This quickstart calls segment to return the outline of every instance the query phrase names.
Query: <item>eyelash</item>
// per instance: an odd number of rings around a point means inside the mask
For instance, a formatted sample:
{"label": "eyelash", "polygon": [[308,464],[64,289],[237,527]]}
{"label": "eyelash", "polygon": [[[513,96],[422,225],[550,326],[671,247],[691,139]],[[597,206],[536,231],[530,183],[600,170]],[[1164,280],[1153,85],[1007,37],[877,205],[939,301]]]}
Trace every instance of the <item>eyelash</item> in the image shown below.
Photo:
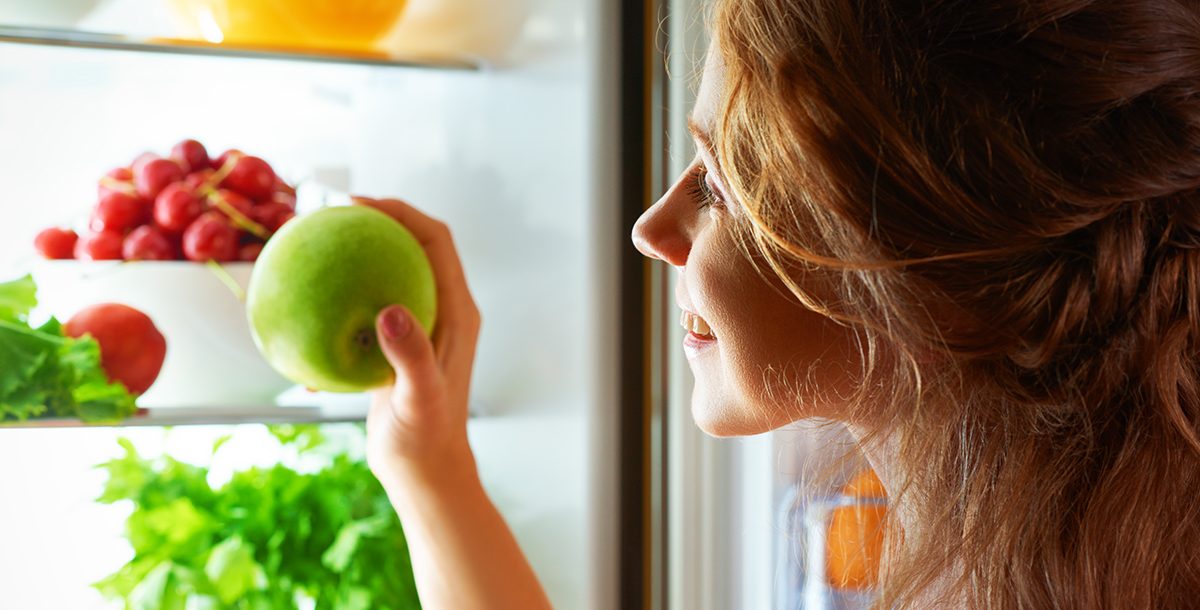
{"label": "eyelash", "polygon": [[694,177],[689,187],[688,191],[693,200],[697,201],[699,210],[704,210],[714,204],[722,204],[721,199],[707,183],[706,179],[707,173],[707,168],[700,164],[694,171]]}

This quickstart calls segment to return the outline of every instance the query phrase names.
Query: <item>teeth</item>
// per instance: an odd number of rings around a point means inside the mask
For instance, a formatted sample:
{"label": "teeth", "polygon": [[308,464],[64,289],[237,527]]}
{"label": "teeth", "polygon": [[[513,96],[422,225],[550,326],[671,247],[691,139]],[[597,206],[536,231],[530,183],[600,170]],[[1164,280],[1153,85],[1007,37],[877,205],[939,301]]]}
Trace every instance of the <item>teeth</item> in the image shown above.
{"label": "teeth", "polygon": [[687,330],[700,336],[707,337],[713,337],[711,329],[706,321],[702,318],[684,310],[681,315],[680,322],[681,326]]}

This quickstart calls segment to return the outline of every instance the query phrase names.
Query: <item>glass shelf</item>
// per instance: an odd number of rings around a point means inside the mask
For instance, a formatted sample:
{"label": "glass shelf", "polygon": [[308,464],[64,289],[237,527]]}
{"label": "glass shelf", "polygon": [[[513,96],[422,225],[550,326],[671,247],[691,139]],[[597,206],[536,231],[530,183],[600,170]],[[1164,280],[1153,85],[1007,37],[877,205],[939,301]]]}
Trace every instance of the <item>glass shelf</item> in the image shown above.
{"label": "glass shelf", "polygon": [[479,70],[481,66],[479,62],[466,58],[402,58],[380,53],[318,49],[251,47],[216,44],[200,40],[167,38],[136,38],[127,36],[62,29],[55,29],[0,25],[0,42],[36,45],[172,54],[346,64],[369,66],[417,68],[445,70]]}
{"label": "glass shelf", "polygon": [[365,421],[371,399],[367,393],[336,394],[320,392],[309,392],[297,386],[277,396],[274,400],[256,404],[249,401],[239,401],[223,404],[152,406],[140,409],[134,416],[119,422],[89,423],[71,418],[37,418],[19,422],[0,422],[0,433],[5,429],[32,428],[131,427],[213,425],[230,425],[260,423],[333,423]]}
{"label": "glass shelf", "polygon": [[33,419],[20,422],[10,422],[0,423],[0,433],[5,429],[106,427],[137,427],[203,425],[218,425],[290,423],[332,423],[364,421],[369,407],[364,405],[315,406],[202,407],[177,407],[140,409],[136,415],[120,422],[100,423],[88,423],[75,419]]}

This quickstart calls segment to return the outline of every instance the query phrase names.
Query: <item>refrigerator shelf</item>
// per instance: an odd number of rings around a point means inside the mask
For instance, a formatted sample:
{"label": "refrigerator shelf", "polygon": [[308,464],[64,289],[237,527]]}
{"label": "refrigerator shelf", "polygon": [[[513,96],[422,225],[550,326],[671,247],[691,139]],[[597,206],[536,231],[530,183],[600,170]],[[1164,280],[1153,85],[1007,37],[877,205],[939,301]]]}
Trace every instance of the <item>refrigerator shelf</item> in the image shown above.
{"label": "refrigerator shelf", "polygon": [[142,38],[66,29],[40,28],[0,25],[0,42],[35,45],[185,55],[345,64],[365,66],[454,70],[478,70],[483,66],[474,57],[398,57],[380,53],[327,49],[256,47],[212,43],[202,40],[167,38]]}
{"label": "refrigerator shelf", "polygon": [[261,423],[331,423],[365,421],[368,408],[366,404],[356,405],[318,406],[272,406],[268,405],[239,407],[182,407],[142,408],[134,416],[120,422],[89,423],[74,419],[39,418],[18,422],[0,422],[0,429],[111,427],[138,427],[204,425],[227,425]]}

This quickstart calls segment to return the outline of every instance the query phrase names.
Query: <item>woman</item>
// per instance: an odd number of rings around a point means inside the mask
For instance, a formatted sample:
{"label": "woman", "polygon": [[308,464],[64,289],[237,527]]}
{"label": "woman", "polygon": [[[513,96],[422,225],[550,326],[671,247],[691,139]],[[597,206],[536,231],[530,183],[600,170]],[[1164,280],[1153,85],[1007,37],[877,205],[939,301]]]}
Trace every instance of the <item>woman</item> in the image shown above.
{"label": "woman", "polygon": [[[713,44],[693,118],[699,156],[678,183],[640,219],[632,238],[641,252],[682,269],[677,299],[692,334],[687,354],[696,378],[692,414],[711,435],[757,434],[808,416],[845,421],[880,474],[893,507],[879,607],[1068,608],[1194,608],[1200,589],[1200,85],[1200,6],[1192,0],[950,0],[918,2],[863,0],[722,0],[715,11]],[[479,322],[446,228],[397,201],[374,202],[414,229],[428,247],[441,283],[442,323],[430,346],[398,307],[381,312],[378,331],[397,373],[396,387],[376,401],[369,420],[370,463],[392,495],[409,534],[423,602],[430,608],[539,608],[548,605],[535,577],[478,482],[465,435],[466,397]]]}

